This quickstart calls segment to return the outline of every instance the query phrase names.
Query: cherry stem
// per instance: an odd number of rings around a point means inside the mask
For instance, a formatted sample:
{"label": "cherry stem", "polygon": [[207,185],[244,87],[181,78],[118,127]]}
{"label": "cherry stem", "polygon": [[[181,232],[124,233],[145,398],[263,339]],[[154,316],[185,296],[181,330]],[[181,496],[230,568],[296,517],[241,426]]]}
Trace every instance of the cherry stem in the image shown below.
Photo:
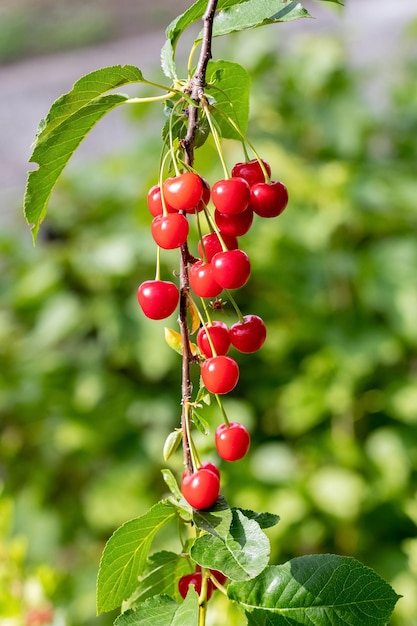
{"label": "cherry stem", "polygon": [[230,427],[230,422],[228,418],[222,403],[218,394],[215,394],[216,399],[222,414],[223,420],[227,427]]}
{"label": "cherry stem", "polygon": [[204,320],[198,308],[197,309],[199,317],[205,331],[210,348],[212,352],[212,356],[215,357],[217,356],[217,353],[207,326],[212,326],[211,318],[208,312],[206,304],[203,298],[201,299],[203,306],[208,322]]}
{"label": "cherry stem", "polygon": [[161,253],[160,255],[161,250],[159,246],[157,246],[157,252],[156,265],[156,269],[155,280],[159,281],[160,279],[161,274],[160,269],[160,259]]}
{"label": "cherry stem", "polygon": [[221,144],[217,130],[214,125],[209,109],[207,101],[204,105],[203,109],[208,121],[210,128],[216,147],[222,166],[224,171],[224,175],[226,180],[230,178],[228,170],[221,145]]}
{"label": "cherry stem", "polygon": [[164,156],[161,163],[160,168],[159,179],[159,183],[163,213],[165,217],[168,213],[165,198],[163,186],[163,172],[165,165],[166,162],[170,154],[169,150]]}
{"label": "cherry stem", "polygon": [[245,321],[242,313],[239,307],[234,298],[229,290],[227,290],[226,289],[228,298],[232,304],[233,307],[238,317],[239,321],[243,323]]}
{"label": "cherry stem", "polygon": [[[180,249],[180,296],[179,319],[183,349],[182,364],[182,414],[181,418],[183,438],[184,466],[190,474],[193,470],[193,462],[188,429],[190,417],[189,413],[192,391],[190,372],[190,365],[193,359],[190,349],[190,334],[187,317],[187,312],[189,296],[189,283],[188,264],[190,260],[190,255],[187,242]],[[211,48],[212,44],[213,24],[218,0],[208,0],[206,11],[203,17],[203,35],[200,55],[195,72],[190,81],[190,87],[188,92],[193,103],[188,105],[188,126],[186,135],[181,143],[184,150],[185,163],[192,168],[194,161],[194,151],[195,141],[198,125],[199,107],[206,83],[206,73],[208,63],[212,56]],[[200,609],[199,626],[204,626],[206,612],[204,604]]]}

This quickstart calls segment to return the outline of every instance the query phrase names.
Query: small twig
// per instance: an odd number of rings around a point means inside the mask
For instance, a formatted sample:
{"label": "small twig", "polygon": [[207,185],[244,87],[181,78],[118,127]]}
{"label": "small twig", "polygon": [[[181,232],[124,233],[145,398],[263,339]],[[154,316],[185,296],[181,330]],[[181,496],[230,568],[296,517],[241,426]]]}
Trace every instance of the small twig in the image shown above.
{"label": "small twig", "polygon": [[[190,375],[190,365],[193,359],[190,349],[190,337],[187,314],[189,291],[189,284],[188,265],[191,259],[187,243],[181,247],[180,274],[180,295],[179,324],[181,333],[183,350],[182,363],[182,415],[181,419],[183,439],[184,467],[190,474],[193,470],[192,458],[188,433],[192,387]],[[203,18],[204,23],[202,44],[199,59],[195,73],[190,82],[190,96],[195,104],[190,104],[188,108],[188,124],[186,136],[182,142],[186,164],[192,167],[194,160],[194,144],[198,126],[199,106],[206,82],[206,75],[207,65],[212,56],[211,49],[212,42],[213,22],[218,0],[208,0],[207,8]]]}
{"label": "small twig", "polygon": [[189,121],[188,126],[187,133],[182,143],[184,148],[186,161],[189,165],[193,165],[194,155],[194,147],[195,137],[198,126],[198,115],[199,111],[198,106],[206,84],[206,72],[208,63],[212,56],[212,41],[213,23],[218,0],[209,0],[206,11],[203,17],[204,29],[199,60],[193,78],[191,79],[190,92],[191,99],[195,102],[195,106],[191,105],[188,108],[188,117]]}

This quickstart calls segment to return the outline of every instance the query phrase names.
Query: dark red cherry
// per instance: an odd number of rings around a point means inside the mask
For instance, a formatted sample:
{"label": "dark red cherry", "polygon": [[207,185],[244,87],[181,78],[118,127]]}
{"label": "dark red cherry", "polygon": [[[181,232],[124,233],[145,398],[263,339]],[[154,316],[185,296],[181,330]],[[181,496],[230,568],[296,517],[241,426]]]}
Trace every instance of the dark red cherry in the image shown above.
{"label": "dark red cherry", "polygon": [[[222,245],[216,232],[212,232],[204,235],[198,244],[198,250],[201,257],[203,257],[203,247],[206,254],[207,261],[210,262],[215,254],[222,251]],[[238,243],[237,238],[221,232],[221,236],[228,250],[234,249],[238,249]]]}
{"label": "dark red cherry", "polygon": [[270,218],[280,215],[286,207],[288,202],[288,192],[286,187],[281,181],[271,181],[271,184],[263,183],[255,184],[251,189],[251,194],[250,205],[254,212],[261,217]]}
{"label": "dark red cherry", "polygon": [[249,203],[250,199],[250,188],[246,180],[239,177],[217,181],[213,186],[211,193],[212,201],[220,213],[235,214],[240,213],[245,210]]}
{"label": "dark red cherry", "polygon": [[214,256],[211,262],[212,266],[212,273],[214,278],[219,285],[225,289],[237,289],[241,287],[248,281],[250,274],[250,261],[248,256],[243,250],[237,249],[218,253]]}
{"label": "dark red cherry", "polygon": [[226,234],[228,235],[237,237],[242,236],[248,232],[253,222],[253,209],[249,206],[242,212],[238,214],[230,214],[220,213],[216,208],[214,215],[215,221],[222,235]]}
{"label": "dark red cherry", "polygon": [[[241,177],[245,179],[248,183],[250,187],[259,182],[265,182],[265,177],[261,167],[257,159],[252,160],[247,162],[238,163],[233,167],[232,172],[232,177]],[[269,178],[271,174],[271,170],[270,166],[266,161],[262,160],[262,161]]]}

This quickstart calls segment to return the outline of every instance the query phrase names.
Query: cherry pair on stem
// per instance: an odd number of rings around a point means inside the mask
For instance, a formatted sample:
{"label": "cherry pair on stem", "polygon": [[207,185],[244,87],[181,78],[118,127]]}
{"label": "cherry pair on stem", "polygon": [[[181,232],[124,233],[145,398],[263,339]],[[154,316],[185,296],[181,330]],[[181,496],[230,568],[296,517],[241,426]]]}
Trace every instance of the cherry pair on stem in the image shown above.
{"label": "cherry pair on stem", "polygon": [[[184,472],[182,482],[181,491],[186,501],[195,509],[206,509],[212,506],[216,501],[220,492],[220,473],[216,465],[210,462],[205,462],[197,470],[192,473]],[[215,437],[215,443],[218,454],[224,460],[232,462],[242,459],[248,452],[250,445],[250,435],[245,426],[237,422],[222,423],[216,430]]]}

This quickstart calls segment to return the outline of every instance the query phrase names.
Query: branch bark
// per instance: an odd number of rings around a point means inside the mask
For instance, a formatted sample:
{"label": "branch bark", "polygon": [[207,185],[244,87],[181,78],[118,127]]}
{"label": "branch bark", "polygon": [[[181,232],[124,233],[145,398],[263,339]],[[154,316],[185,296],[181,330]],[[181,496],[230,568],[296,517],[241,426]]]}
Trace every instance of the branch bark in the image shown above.
{"label": "branch bark", "polygon": [[[189,290],[189,281],[188,268],[190,257],[187,242],[181,247],[180,270],[180,292],[179,323],[181,334],[183,350],[182,361],[182,382],[181,386],[182,398],[182,414],[181,418],[184,459],[184,465],[187,472],[191,473],[193,469],[192,456],[188,434],[192,393],[192,387],[190,373],[190,365],[193,360],[190,348],[190,336],[187,317]],[[199,106],[206,82],[207,65],[212,56],[212,42],[213,24],[218,0],[209,0],[203,19],[204,26],[202,44],[198,63],[190,85],[190,95],[195,104],[188,107],[188,123],[187,132],[182,142],[185,160],[188,165],[193,166],[194,160],[194,147],[199,118]]]}

